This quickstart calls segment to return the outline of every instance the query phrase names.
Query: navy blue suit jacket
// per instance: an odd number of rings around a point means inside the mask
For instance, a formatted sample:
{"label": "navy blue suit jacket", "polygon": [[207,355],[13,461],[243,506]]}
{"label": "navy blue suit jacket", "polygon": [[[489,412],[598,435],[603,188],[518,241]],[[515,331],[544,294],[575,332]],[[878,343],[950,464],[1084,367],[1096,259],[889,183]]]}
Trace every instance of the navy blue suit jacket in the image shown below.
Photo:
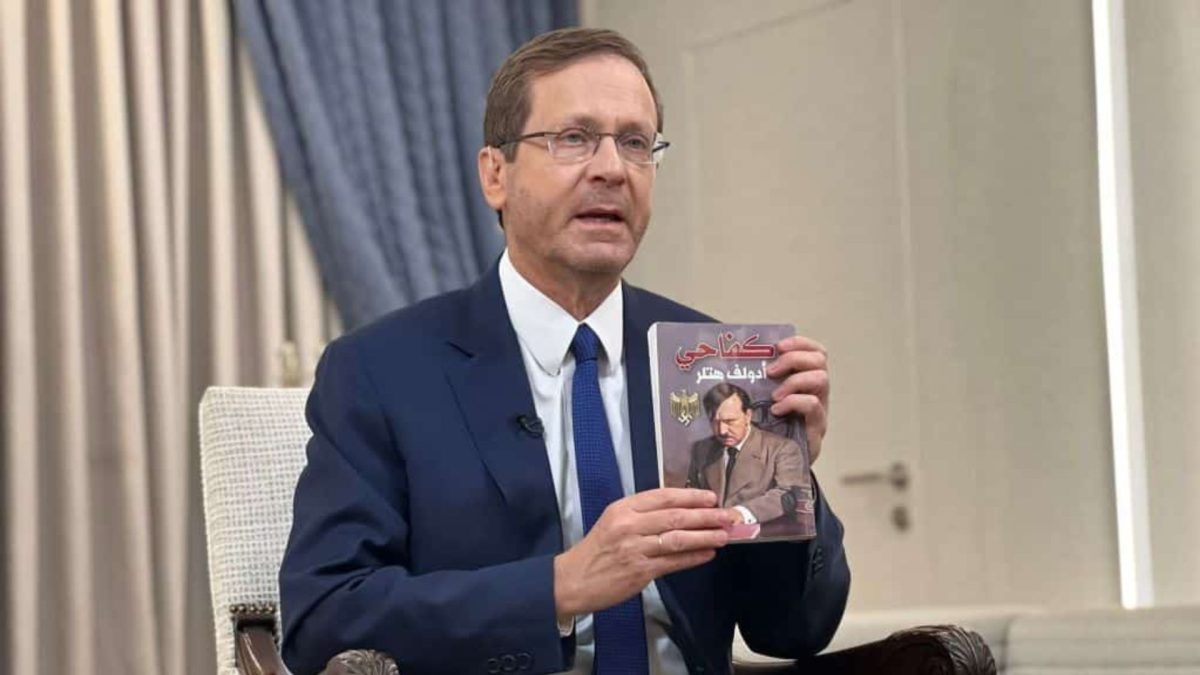
{"label": "navy blue suit jacket", "polygon": [[[313,434],[294,500],[294,523],[280,574],[284,660],[298,674],[318,672],[335,653],[352,648],[382,649],[397,659],[401,673],[484,673],[509,667],[532,674],[568,669],[574,657],[574,640],[558,635],[553,594],[553,557],[563,550],[560,518],[544,442],[521,428],[520,415],[537,415],[495,267],[475,285],[399,310],[330,344],[321,360],[306,412]],[[850,586],[839,521],[818,496],[817,538],[811,542],[759,544],[724,548],[713,562],[656,581],[673,624],[672,635],[693,673],[728,673],[734,623],[755,651],[791,658],[814,653],[827,644],[840,620]],[[654,321],[710,321],[708,316],[625,284],[624,325],[628,401],[637,491],[658,487],[646,332]]]}

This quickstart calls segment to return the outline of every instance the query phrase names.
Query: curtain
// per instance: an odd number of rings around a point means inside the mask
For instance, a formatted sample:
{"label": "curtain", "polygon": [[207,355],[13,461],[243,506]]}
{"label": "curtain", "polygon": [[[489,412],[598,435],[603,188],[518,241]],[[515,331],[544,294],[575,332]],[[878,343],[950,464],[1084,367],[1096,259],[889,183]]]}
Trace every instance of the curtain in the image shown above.
{"label": "curtain", "polygon": [[0,493],[0,673],[214,673],[194,412],[200,393],[209,384],[268,385],[297,379],[283,368],[294,344],[303,363],[310,364],[335,326],[297,213],[287,200],[246,55],[236,47],[230,6],[209,0],[1,0],[0,15],[0,395],[3,403]]}
{"label": "curtain", "polygon": [[470,283],[493,261],[503,245],[496,218],[483,201],[477,180],[476,153],[482,145],[482,118],[491,74],[510,52],[533,35],[576,22],[576,0],[363,0],[331,3],[320,0],[246,0],[236,4],[239,28],[250,50],[285,178],[299,205],[321,273],[346,325],[356,326],[399,306]]}

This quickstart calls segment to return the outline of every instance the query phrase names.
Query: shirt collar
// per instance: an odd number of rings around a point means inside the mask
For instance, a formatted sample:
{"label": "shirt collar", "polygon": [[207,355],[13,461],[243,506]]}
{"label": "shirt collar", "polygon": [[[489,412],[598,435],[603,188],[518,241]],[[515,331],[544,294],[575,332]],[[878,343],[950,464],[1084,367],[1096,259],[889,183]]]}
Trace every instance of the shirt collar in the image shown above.
{"label": "shirt collar", "polygon": [[[518,339],[532,354],[539,367],[548,375],[558,376],[569,352],[570,345],[580,323],[573,316],[526,280],[515,268],[506,249],[498,265],[499,279],[507,311]],[[623,304],[622,281],[614,289],[605,299],[582,323],[587,323],[598,337],[603,347],[608,369],[620,363],[623,356]]]}

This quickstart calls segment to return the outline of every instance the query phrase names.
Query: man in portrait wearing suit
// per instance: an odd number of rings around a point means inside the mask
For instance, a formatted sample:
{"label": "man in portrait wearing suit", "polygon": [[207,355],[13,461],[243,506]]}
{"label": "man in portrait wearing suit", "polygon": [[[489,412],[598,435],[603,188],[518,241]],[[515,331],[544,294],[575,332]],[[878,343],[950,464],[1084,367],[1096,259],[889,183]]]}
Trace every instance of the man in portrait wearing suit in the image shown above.
{"label": "man in portrait wearing suit", "polygon": [[720,507],[732,509],[746,523],[765,523],[785,515],[784,497],[792,488],[808,485],[801,445],[788,438],[756,427],[752,423],[752,410],[750,397],[745,390],[733,384],[722,382],[711,388],[704,396],[702,403],[714,434],[693,444],[687,486],[714,491]]}
{"label": "man in portrait wearing suit", "polygon": [[[621,281],[651,218],[651,192],[662,150],[662,108],[643,59],[634,46],[611,30],[571,29],[541,35],[517,50],[497,71],[488,94],[478,169],[485,199],[498,212],[506,240],[505,254],[473,286],[409,306],[333,341],[323,353],[306,411],[313,434],[294,498],[293,526],[280,573],[284,659],[296,674],[314,673],[343,649],[378,649],[393,655],[401,673],[728,673],[735,622],[754,650],[785,657],[816,653],[830,640],[844,610],[849,582],[840,523],[819,495],[816,508],[817,538],[808,542],[724,548],[736,516],[705,490],[659,488],[646,331],[654,321],[711,321],[710,317]],[[824,349],[798,336],[781,342],[767,375],[778,382],[773,413],[805,415],[815,457],[824,434],[828,386]]]}

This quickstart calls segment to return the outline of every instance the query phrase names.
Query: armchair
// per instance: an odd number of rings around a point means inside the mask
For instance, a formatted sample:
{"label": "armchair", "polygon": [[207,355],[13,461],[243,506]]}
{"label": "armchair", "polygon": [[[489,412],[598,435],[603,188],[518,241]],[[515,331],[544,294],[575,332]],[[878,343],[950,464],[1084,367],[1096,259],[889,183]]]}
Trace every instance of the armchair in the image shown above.
{"label": "armchair", "polygon": [[[304,448],[310,434],[303,413],[308,390],[213,387],[207,391],[200,405],[201,465],[218,669],[219,675],[286,675],[278,650],[280,632],[277,575],[291,523],[292,493],[305,460]],[[979,634],[952,626],[929,626],[899,632],[884,640],[791,663],[742,662],[735,653],[734,668],[738,675],[774,674],[943,673],[950,675],[990,675],[997,672],[991,654]],[[326,668],[326,675],[395,675],[399,671],[390,657],[379,652],[357,650],[335,655]]]}

